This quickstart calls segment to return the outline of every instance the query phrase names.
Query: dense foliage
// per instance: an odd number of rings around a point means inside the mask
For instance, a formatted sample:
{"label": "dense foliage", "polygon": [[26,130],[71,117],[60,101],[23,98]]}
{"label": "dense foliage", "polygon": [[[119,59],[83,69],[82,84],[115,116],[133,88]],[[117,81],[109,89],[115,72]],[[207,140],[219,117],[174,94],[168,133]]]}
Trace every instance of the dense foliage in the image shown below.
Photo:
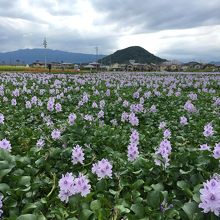
{"label": "dense foliage", "polygon": [[32,219],[67,219],[71,220],[82,219],[144,219],[191,219],[195,220],[208,219],[218,219],[220,206],[218,189],[219,183],[220,133],[220,75],[192,75],[188,74],[162,75],[149,75],[141,73],[105,73],[91,75],[5,74],[0,74],[0,214],[5,219]]}

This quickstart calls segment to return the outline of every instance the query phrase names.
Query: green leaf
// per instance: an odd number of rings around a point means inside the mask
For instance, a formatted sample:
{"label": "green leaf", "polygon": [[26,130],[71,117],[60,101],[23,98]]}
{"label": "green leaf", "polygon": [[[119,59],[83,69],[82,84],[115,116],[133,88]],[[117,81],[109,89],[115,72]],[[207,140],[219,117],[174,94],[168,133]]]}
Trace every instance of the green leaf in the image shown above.
{"label": "green leaf", "polygon": [[90,206],[91,210],[95,211],[100,209],[101,207],[101,202],[99,200],[95,200],[91,202]]}
{"label": "green leaf", "polygon": [[26,215],[22,215],[17,218],[17,220],[38,220],[37,216],[32,214],[24,214]]}
{"label": "green leaf", "polygon": [[145,212],[144,211],[144,206],[140,204],[134,204],[131,206],[131,210],[135,213],[136,216],[140,218],[143,217],[144,217]]}
{"label": "green leaf", "polygon": [[122,205],[118,205],[115,207],[119,210],[121,214],[124,213],[129,213],[130,211],[130,210]]}
{"label": "green leaf", "polygon": [[5,193],[6,193],[6,191],[10,189],[9,185],[5,183],[0,183],[0,192]]}
{"label": "green leaf", "polygon": [[161,203],[163,200],[162,196],[163,197],[161,193],[157,191],[152,191],[150,192],[149,193],[147,197],[147,204],[152,207],[155,208],[159,208]]}
{"label": "green leaf", "polygon": [[23,176],[19,179],[18,184],[20,186],[29,186],[30,185],[31,177],[29,176]]}
{"label": "green leaf", "polygon": [[164,187],[162,183],[157,183],[159,184],[152,184],[151,187],[156,191],[163,191],[164,189]]}
{"label": "green leaf", "polygon": [[89,218],[93,213],[91,210],[87,209],[83,209],[82,211],[82,215],[83,219],[88,220],[86,219],[90,219]]}
{"label": "green leaf", "polygon": [[37,207],[37,205],[33,203],[29,203],[31,204],[27,204],[24,208],[22,212],[24,214],[30,212],[31,210],[35,210]]}
{"label": "green leaf", "polygon": [[145,183],[144,180],[140,179],[136,181],[135,182],[133,185],[134,190],[135,189],[138,189]]}
{"label": "green leaf", "polygon": [[198,208],[198,204],[197,203],[193,201],[194,202],[189,202],[184,204],[182,208],[190,220],[193,220],[193,217],[195,213],[199,211],[200,212]]}

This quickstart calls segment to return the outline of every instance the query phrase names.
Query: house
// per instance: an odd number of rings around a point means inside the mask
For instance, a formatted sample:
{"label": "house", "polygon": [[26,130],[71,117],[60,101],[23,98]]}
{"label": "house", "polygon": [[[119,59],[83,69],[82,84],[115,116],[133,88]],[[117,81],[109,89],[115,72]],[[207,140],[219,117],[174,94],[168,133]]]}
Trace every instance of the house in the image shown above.
{"label": "house", "polygon": [[40,68],[38,67],[43,68],[45,67],[45,62],[39,61],[35,61],[37,62],[33,62],[30,66],[33,67],[37,67]]}

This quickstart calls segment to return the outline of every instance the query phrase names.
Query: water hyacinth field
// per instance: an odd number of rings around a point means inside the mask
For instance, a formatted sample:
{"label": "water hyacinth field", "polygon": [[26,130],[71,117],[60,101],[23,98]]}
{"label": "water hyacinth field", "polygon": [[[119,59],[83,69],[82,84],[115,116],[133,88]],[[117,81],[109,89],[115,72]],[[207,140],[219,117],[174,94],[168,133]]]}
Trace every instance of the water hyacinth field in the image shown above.
{"label": "water hyacinth field", "polygon": [[219,167],[220,151],[220,74],[169,74],[117,73],[109,73],[87,74],[86,75],[5,73],[0,74],[0,215],[3,219],[22,220],[66,219],[70,220],[85,219],[114,220],[121,219],[148,220],[187,219],[196,220],[220,218],[220,171]]}

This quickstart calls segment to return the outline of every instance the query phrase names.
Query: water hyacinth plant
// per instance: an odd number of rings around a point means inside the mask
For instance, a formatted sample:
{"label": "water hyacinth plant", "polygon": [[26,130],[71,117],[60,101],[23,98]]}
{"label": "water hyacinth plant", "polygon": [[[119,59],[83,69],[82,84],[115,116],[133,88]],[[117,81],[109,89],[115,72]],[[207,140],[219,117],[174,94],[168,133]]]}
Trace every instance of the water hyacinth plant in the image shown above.
{"label": "water hyacinth plant", "polygon": [[75,75],[68,74],[20,73],[0,73],[0,216],[4,219],[59,219],[84,219],[113,219],[164,219],[169,220],[178,219],[185,220],[190,219],[197,220],[220,219],[219,191],[220,135],[220,74],[214,74],[168,73],[164,74],[154,73],[122,73],[112,72]]}

